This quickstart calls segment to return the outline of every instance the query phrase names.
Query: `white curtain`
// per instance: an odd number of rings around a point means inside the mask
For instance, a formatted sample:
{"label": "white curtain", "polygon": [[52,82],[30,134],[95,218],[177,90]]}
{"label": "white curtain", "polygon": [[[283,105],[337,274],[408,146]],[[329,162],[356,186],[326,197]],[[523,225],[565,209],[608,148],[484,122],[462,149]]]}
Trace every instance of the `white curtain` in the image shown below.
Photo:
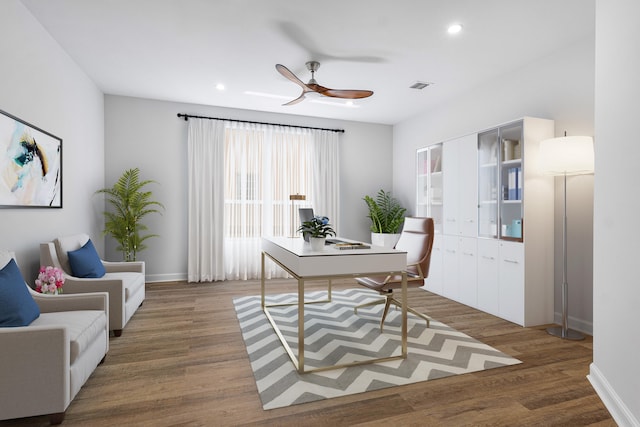
{"label": "white curtain", "polygon": [[225,278],[223,264],[224,205],[224,148],[225,126],[223,121],[191,118],[189,120],[188,135],[188,281],[193,282],[223,280]]}
{"label": "white curtain", "polygon": [[[190,249],[202,246],[202,242],[216,241],[215,248],[210,253],[213,272],[197,271],[191,274],[191,258],[189,264],[189,281],[258,279],[261,273],[261,239],[265,236],[291,236],[295,231],[298,216],[297,208],[301,206],[311,206],[317,214],[328,216],[337,231],[339,190],[338,181],[338,146],[339,136],[336,132],[312,130],[301,128],[235,122],[224,122],[223,135],[217,127],[210,143],[219,147],[219,141],[223,139],[223,163],[216,163],[216,178],[223,187],[223,192],[216,190],[206,194],[197,191],[193,197],[220,199],[210,204],[217,206],[222,202],[224,206],[224,215],[211,215],[214,224],[210,228],[198,227],[205,232],[215,232],[224,236],[220,247],[218,237],[204,235],[193,237],[202,240],[197,244],[189,242]],[[265,274],[266,278],[285,277],[286,273],[269,261]],[[290,194],[303,194],[308,198],[292,210],[289,198]],[[212,162],[190,163],[190,167],[212,169]],[[202,206],[202,202],[190,203],[190,207]],[[207,266],[206,262],[200,261],[195,267]],[[190,171],[190,177],[199,175]]]}

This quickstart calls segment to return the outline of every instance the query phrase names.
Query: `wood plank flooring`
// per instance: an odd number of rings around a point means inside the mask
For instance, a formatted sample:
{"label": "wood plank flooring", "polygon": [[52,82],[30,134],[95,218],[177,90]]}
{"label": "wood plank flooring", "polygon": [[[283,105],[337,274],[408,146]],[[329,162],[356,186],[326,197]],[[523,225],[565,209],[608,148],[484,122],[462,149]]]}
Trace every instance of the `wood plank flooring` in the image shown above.
{"label": "wood plank flooring", "polygon": [[[409,289],[410,306],[523,361],[518,365],[266,411],[262,408],[232,302],[234,297],[260,294],[259,281],[229,282],[205,284],[171,283],[147,284],[147,299],[118,338],[110,337],[110,349],[104,364],[99,366],[68,408],[63,426],[281,426],[548,426],[615,426],[614,422],[586,378],[592,358],[592,338],[577,342],[560,340],[547,334],[543,327],[524,328],[419,289]],[[48,417],[34,417],[0,422],[0,426],[48,426]],[[296,292],[292,281],[278,280],[269,284],[269,293]],[[352,279],[335,284],[334,289],[358,287]]]}

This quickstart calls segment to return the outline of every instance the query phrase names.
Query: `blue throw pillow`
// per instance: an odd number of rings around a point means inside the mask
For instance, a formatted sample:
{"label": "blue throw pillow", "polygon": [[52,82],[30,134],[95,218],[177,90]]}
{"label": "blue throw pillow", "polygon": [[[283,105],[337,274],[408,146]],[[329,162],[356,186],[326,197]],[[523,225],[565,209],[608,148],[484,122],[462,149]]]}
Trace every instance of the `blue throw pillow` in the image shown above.
{"label": "blue throw pillow", "polygon": [[90,238],[80,249],[68,252],[69,263],[74,277],[85,278],[100,278],[104,276],[106,272],[99,256]]}
{"label": "blue throw pillow", "polygon": [[13,258],[0,272],[0,327],[11,327],[26,326],[39,317],[40,311],[39,307],[36,303],[26,287],[24,278]]}

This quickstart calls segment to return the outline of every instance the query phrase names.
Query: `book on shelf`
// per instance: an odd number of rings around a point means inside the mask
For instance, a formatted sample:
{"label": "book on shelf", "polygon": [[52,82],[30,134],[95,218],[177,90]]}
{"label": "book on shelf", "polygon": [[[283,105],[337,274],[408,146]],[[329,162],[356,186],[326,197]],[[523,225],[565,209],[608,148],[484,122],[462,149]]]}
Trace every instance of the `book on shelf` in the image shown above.
{"label": "book on shelf", "polygon": [[522,192],[522,176],[521,167],[513,167],[508,169],[508,185],[507,200],[521,200]]}
{"label": "book on shelf", "polygon": [[335,245],[336,249],[342,250],[359,249],[370,249],[370,246],[363,243],[355,242],[347,242],[343,243],[336,243]]}

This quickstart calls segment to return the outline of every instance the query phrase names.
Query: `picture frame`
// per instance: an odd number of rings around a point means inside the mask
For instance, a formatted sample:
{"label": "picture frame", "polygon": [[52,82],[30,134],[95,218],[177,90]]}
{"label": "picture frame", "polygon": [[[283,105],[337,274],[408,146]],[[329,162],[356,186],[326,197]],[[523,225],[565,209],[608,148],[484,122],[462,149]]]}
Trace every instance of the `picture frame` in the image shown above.
{"label": "picture frame", "polygon": [[27,122],[4,111],[0,110],[0,208],[62,208],[62,139]]}

